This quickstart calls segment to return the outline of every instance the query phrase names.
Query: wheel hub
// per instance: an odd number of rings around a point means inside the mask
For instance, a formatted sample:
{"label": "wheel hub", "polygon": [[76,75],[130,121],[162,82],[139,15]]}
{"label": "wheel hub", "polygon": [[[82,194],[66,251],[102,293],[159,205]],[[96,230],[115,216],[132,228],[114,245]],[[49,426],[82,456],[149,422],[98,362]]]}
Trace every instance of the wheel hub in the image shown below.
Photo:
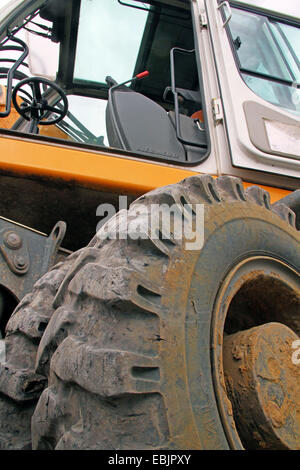
{"label": "wheel hub", "polygon": [[300,339],[295,333],[283,324],[275,323],[269,323],[225,337],[224,342],[224,369],[228,394],[233,406],[234,416],[238,430],[244,445],[248,449],[300,449],[300,365],[293,364],[292,357],[293,351],[292,346],[293,342]]}

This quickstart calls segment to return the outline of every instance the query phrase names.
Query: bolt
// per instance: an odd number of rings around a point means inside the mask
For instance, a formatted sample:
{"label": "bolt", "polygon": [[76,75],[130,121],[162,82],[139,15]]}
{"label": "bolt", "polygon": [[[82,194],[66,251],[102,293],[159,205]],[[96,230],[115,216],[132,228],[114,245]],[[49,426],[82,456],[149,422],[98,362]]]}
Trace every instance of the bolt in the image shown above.
{"label": "bolt", "polygon": [[14,259],[14,263],[17,269],[23,269],[25,268],[27,264],[24,257],[21,255],[16,255]]}
{"label": "bolt", "polygon": [[4,236],[4,241],[7,247],[11,249],[16,249],[20,248],[22,244],[22,240],[20,236],[20,235],[15,232],[11,231],[12,232],[7,232]]}

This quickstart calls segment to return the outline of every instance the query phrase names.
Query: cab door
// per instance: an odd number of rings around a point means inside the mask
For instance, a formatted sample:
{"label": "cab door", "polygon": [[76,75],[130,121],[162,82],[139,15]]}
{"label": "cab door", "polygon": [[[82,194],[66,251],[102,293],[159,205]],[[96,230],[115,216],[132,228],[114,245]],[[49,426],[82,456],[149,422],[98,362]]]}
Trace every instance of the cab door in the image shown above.
{"label": "cab door", "polygon": [[[260,173],[259,181],[269,180],[268,173],[288,177],[284,180],[291,189],[299,187],[300,153],[300,61],[300,37],[299,20],[281,16],[237,2],[221,2],[217,0],[206,0],[199,3],[207,15],[224,114],[224,123],[230,148],[232,168],[255,171]],[[227,163],[223,161],[223,172],[231,171]],[[276,183],[276,178],[272,181]]]}

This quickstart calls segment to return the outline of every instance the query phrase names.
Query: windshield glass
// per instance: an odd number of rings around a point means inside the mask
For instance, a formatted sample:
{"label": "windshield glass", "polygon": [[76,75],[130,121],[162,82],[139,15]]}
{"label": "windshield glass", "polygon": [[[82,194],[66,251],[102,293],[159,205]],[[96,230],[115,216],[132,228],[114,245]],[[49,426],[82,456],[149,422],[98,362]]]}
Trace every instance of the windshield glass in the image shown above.
{"label": "windshield glass", "polygon": [[133,76],[139,50],[148,14],[147,11],[122,6],[117,1],[107,0],[103,0],[100,2],[96,0],[81,0],[81,6],[74,74],[74,82],[80,81],[101,83],[105,83],[105,79],[107,75],[112,76],[119,83]]}
{"label": "windshield glass", "polygon": [[287,110],[300,115],[300,29],[296,26],[275,21],[265,16],[233,8],[233,16],[229,24],[230,29],[242,76],[249,88],[264,99]]}

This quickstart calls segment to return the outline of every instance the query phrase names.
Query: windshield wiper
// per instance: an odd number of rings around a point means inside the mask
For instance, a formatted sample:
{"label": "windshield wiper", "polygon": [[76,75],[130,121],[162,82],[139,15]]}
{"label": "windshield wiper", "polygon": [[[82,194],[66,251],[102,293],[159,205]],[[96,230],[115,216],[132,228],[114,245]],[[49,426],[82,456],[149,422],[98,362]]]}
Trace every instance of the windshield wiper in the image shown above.
{"label": "windshield wiper", "polygon": [[262,73],[262,72],[253,71],[246,68],[241,67],[240,70],[242,73],[259,78],[269,81],[270,81],[299,89],[300,89],[300,83],[290,80],[283,79],[278,77]]}

